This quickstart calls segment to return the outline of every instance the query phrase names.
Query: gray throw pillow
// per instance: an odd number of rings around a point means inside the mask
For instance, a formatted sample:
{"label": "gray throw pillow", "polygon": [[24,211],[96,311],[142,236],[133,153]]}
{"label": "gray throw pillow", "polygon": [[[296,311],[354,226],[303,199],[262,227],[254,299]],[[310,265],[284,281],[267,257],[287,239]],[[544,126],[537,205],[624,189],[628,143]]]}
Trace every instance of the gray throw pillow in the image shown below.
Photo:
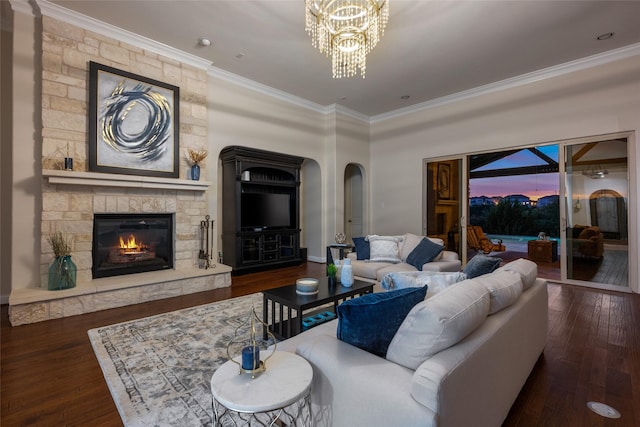
{"label": "gray throw pillow", "polygon": [[492,257],[482,254],[477,254],[469,261],[463,270],[467,277],[468,278],[472,278],[476,277],[493,272],[494,270],[498,268],[501,262],[501,258],[497,257]]}
{"label": "gray throw pillow", "polygon": [[429,239],[423,238],[420,242],[407,257],[406,262],[420,271],[425,263],[431,262],[434,259],[444,250],[444,246],[436,244]]}

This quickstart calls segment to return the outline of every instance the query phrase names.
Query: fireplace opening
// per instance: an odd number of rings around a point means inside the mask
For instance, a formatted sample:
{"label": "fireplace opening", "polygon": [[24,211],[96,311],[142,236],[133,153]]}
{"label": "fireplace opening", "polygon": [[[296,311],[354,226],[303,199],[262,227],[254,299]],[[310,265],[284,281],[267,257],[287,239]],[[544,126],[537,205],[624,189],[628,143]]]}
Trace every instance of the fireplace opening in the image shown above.
{"label": "fireplace opening", "polygon": [[95,214],[93,232],[93,259],[92,272],[93,278],[107,277],[160,270],[173,268],[174,251],[173,226],[173,214]]}

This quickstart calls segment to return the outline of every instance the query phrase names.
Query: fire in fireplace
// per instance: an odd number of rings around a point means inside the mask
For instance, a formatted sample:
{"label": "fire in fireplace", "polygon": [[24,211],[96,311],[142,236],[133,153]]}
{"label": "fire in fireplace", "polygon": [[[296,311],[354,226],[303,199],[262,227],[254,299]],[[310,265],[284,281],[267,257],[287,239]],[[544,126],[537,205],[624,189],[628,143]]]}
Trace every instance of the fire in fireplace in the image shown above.
{"label": "fire in fireplace", "polygon": [[107,277],[173,268],[174,249],[173,234],[173,214],[94,214],[93,246],[93,278]]}

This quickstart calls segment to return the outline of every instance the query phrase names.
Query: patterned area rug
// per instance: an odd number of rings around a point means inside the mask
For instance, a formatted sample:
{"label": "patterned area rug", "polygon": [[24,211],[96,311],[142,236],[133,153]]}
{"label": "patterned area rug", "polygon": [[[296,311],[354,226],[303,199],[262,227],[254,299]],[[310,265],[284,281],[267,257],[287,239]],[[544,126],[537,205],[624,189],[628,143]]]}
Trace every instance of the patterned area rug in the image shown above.
{"label": "patterned area rug", "polygon": [[[259,293],[90,330],[88,334],[107,383],[125,426],[212,426],[212,399],[210,391],[210,382],[213,372],[227,360],[226,346],[233,338],[237,328],[246,321],[253,305],[258,316],[262,317],[262,294]],[[244,337],[248,335],[249,321],[239,331]],[[261,338],[262,327],[257,328]]]}

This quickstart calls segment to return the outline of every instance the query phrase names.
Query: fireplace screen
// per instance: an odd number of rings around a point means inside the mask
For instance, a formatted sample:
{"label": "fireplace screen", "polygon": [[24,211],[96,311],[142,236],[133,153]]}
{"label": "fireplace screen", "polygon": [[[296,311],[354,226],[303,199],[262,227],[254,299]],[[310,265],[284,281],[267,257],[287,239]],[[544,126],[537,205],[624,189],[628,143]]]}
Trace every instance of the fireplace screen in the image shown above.
{"label": "fireplace screen", "polygon": [[173,268],[173,218],[171,214],[95,214],[94,219],[93,246],[93,278],[107,277]]}

